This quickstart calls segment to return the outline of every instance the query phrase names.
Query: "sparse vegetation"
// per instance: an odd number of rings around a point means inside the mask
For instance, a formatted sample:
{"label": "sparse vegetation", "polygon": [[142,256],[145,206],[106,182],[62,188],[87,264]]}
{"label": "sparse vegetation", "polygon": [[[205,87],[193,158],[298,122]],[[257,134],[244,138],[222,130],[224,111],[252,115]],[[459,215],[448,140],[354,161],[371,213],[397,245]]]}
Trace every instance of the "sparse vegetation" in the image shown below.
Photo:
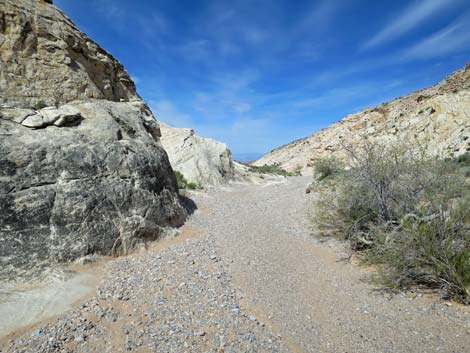
{"label": "sparse vegetation", "polygon": [[302,164],[301,166],[300,164],[296,166],[293,173],[294,173],[295,176],[299,176],[302,175]]}
{"label": "sparse vegetation", "polygon": [[35,105],[34,103],[33,109],[35,110],[39,110],[47,107],[47,105],[43,100],[39,100]]}
{"label": "sparse vegetation", "polygon": [[[451,159],[431,158],[420,152],[415,152],[403,146],[388,146],[366,142],[361,149],[346,148],[353,162],[349,170],[336,174],[335,181],[336,188],[324,190],[316,204],[315,224],[321,234],[338,236],[349,241],[364,262],[377,265],[379,269],[377,279],[389,288],[396,289],[422,285],[441,290],[444,295],[470,304],[470,190],[465,181],[465,169],[470,161],[468,156]],[[319,170],[330,176],[330,163],[325,163],[326,167],[320,163]]]}
{"label": "sparse vegetation", "polygon": [[175,175],[177,180],[178,188],[181,189],[198,190],[203,189],[202,185],[200,183],[188,181],[181,172],[177,171],[175,171]]}
{"label": "sparse vegetation", "polygon": [[458,164],[460,169],[462,173],[466,178],[470,178],[470,153],[468,152],[464,154],[459,156],[457,159]]}
{"label": "sparse vegetation", "polygon": [[279,164],[271,164],[273,165],[254,166],[250,166],[250,171],[262,174],[269,174],[280,175],[285,177],[298,175],[298,174],[290,172],[287,171],[281,168]]}
{"label": "sparse vegetation", "polygon": [[327,178],[335,177],[344,170],[344,164],[339,160],[333,157],[329,157],[325,158],[317,159],[313,164],[315,175],[318,181],[321,181]]}

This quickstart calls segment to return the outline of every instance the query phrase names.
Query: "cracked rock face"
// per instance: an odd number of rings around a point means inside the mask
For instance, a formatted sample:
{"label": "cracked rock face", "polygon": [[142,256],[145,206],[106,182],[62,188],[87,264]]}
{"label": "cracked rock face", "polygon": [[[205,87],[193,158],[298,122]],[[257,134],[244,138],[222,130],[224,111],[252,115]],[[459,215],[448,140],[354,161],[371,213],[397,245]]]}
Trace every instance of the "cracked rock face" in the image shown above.
{"label": "cracked rock face", "polygon": [[172,167],[183,174],[188,181],[195,182],[205,186],[223,185],[233,178],[235,173],[234,166],[230,149],[224,143],[211,139],[201,137],[195,134],[192,129],[184,128],[175,128],[159,122],[162,134],[161,141],[165,149],[168,153]]}
{"label": "cracked rock face", "polygon": [[[93,253],[108,255],[126,253],[142,242],[157,239],[174,227],[182,224],[186,215],[177,191],[176,181],[166,153],[161,145],[159,126],[145,103],[137,97],[134,87],[121,65],[75,28],[71,22],[53,6],[43,1],[21,0],[10,1],[0,0],[0,90],[2,94],[0,108],[0,278],[14,277],[39,264],[53,261],[68,261]],[[72,58],[73,68],[55,60],[68,55]],[[31,107],[38,100],[55,105],[40,109]],[[102,84],[111,86],[108,91]],[[14,72],[23,74],[14,77]]]}
{"label": "cracked rock face", "polygon": [[127,101],[138,96],[133,82],[123,67],[114,57],[77,29],[75,25],[49,1],[37,0],[0,0],[0,103],[12,104],[17,107],[30,107],[42,102],[49,106],[66,103],[73,100],[93,98],[117,101]]}
{"label": "cracked rock face", "polygon": [[[101,101],[73,104],[74,113],[81,118],[70,125],[61,126],[53,123],[54,119],[45,124],[44,111],[38,111],[21,122],[13,117],[11,110],[0,110],[0,234],[1,268],[28,266],[30,262],[50,259],[66,261],[92,253],[125,253],[139,242],[156,239],[163,235],[167,226],[177,226],[183,222],[185,214],[177,195],[174,176],[165,153],[160,144],[152,135],[158,128],[155,121],[142,102],[122,103]],[[39,119],[36,126],[24,125],[29,118]],[[70,112],[70,105],[57,110]],[[23,116],[25,111],[19,110],[17,116]]]}
{"label": "cracked rock face", "polygon": [[470,151],[470,68],[465,68],[454,73],[435,86],[422,90],[370,109],[346,117],[342,120],[306,138],[298,140],[274,150],[253,164],[259,165],[279,163],[285,170],[294,171],[299,165],[305,174],[312,173],[312,166],[316,159],[333,156],[346,160],[347,158],[343,148],[344,144],[360,145],[366,137],[371,140],[378,140],[386,143],[405,142],[412,146],[423,148],[431,155],[450,156],[458,156]]}

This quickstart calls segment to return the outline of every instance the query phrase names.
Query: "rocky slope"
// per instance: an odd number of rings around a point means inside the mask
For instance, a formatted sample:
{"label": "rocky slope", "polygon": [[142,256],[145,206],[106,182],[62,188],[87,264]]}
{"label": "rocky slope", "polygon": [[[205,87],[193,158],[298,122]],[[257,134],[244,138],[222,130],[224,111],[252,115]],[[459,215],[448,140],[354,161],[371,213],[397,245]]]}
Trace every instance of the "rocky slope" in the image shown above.
{"label": "rocky slope", "polygon": [[230,149],[223,143],[212,139],[200,137],[194,133],[194,130],[187,128],[175,128],[161,122],[159,123],[162,133],[161,142],[168,154],[172,167],[183,174],[187,181],[196,182],[204,186],[211,186],[224,184],[231,180],[234,176],[234,165]]}
{"label": "rocky slope", "polygon": [[[137,94],[133,83],[120,63],[77,29],[70,20],[48,1],[28,0],[0,0],[0,264],[0,278],[51,259],[69,260],[95,252],[107,254],[126,252],[140,242],[162,236],[168,226],[181,225],[187,214],[178,197],[175,177],[166,154],[159,141],[160,130],[151,112]],[[41,109],[42,102],[51,107]]]}
{"label": "rocky slope", "polygon": [[429,154],[447,156],[454,155],[458,156],[470,150],[470,69],[466,68],[458,71],[447,77],[440,83],[434,86],[384,104],[348,116],[339,122],[306,138],[298,140],[274,150],[254,163],[254,165],[274,164],[279,163],[281,167],[289,171],[294,171],[297,166],[301,166],[305,175],[312,172],[312,164],[316,159],[329,156],[335,156],[342,159],[346,158],[342,145],[359,145],[365,138],[387,142],[396,141],[406,142],[412,146],[422,146]]}

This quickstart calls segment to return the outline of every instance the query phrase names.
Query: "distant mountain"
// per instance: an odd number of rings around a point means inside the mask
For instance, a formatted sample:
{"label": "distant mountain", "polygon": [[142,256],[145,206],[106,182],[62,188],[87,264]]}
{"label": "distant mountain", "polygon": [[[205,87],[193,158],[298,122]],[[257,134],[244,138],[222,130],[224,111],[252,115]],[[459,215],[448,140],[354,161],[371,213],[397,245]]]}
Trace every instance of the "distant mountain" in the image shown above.
{"label": "distant mountain", "polygon": [[386,142],[402,141],[414,146],[419,146],[432,155],[457,156],[470,151],[470,67],[455,72],[433,87],[428,88],[346,117],[339,122],[313,134],[308,137],[294,141],[272,151],[252,164],[259,166],[266,164],[270,165],[278,163],[283,168],[289,171],[293,171],[300,166],[304,174],[311,174],[314,161],[321,157],[334,156],[345,160],[346,155],[343,149],[344,144],[358,145],[366,138],[370,140],[378,140]]}

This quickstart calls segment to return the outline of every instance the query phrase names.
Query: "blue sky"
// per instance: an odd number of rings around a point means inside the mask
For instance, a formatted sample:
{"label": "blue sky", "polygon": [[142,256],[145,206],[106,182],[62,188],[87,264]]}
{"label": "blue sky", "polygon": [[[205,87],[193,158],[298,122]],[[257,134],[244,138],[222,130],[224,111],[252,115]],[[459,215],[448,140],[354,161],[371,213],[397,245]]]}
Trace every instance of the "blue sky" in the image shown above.
{"label": "blue sky", "polygon": [[248,153],[263,153],[295,139],[307,136],[349,114],[436,83],[470,59],[470,0],[426,0],[412,1],[338,0],[295,1],[289,0],[200,0],[91,0],[87,1],[55,0],[55,4],[74,20],[79,27],[122,62],[136,82],[140,95],[148,102],[157,118],[175,126],[194,128],[198,134],[226,142],[235,154]]}

